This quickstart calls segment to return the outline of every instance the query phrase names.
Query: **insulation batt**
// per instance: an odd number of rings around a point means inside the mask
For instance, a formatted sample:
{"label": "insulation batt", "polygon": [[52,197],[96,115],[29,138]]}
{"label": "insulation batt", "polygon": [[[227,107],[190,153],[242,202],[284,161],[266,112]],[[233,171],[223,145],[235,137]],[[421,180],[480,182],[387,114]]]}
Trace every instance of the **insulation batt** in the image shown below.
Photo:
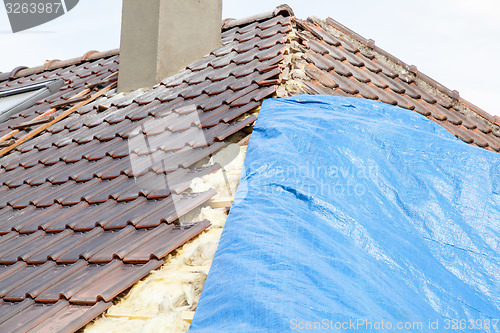
{"label": "insulation batt", "polygon": [[[114,305],[106,312],[85,328],[84,333],[121,333],[125,332],[172,333],[186,332],[190,324],[182,318],[183,311],[194,311],[197,307],[198,302],[208,271],[213,259],[227,216],[227,210],[223,208],[213,208],[208,206],[198,208],[180,218],[178,223],[187,223],[207,219],[213,224],[210,228],[165,258],[165,264],[134,285],[126,295],[117,299]],[[236,191],[239,180],[239,175],[246,153],[246,146],[241,147],[235,144],[230,144],[201,165],[219,163],[223,168],[216,172],[193,180],[190,191],[199,192],[214,188],[218,192],[214,199],[232,199]]]}

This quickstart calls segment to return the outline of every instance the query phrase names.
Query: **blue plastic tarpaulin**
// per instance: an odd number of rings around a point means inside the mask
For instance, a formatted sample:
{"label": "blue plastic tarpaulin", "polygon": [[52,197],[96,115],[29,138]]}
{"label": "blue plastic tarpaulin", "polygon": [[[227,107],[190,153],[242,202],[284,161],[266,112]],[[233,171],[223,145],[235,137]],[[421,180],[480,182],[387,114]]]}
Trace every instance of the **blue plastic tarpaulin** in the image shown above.
{"label": "blue plastic tarpaulin", "polygon": [[263,104],[250,141],[239,188],[227,221],[191,327],[190,332],[285,332],[289,331],[382,332],[500,332],[500,154],[463,143],[438,124],[412,111],[368,100],[325,96],[298,96],[290,98],[267,100]]}

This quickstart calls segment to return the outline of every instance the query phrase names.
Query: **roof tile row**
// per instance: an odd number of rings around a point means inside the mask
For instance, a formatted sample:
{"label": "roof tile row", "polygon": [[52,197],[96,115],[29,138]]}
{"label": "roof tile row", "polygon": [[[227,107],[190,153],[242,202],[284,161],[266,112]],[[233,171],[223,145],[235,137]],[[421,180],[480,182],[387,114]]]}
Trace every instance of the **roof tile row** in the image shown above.
{"label": "roof tile row", "polygon": [[172,224],[163,223],[152,229],[138,229],[131,225],[119,230],[106,230],[100,227],[84,232],[77,232],[67,229],[59,233],[48,233],[42,230],[29,234],[23,234],[12,232],[0,237],[0,241],[3,250],[0,254],[0,265],[6,265],[10,269],[9,265],[22,264],[39,265],[51,261],[60,264],[72,264],[81,259],[85,259],[89,263],[103,264],[108,263],[115,259],[119,259],[127,263],[146,263],[152,258],[161,259],[173,250],[172,246],[178,246],[178,239],[182,238],[181,245],[210,225],[208,220],[190,225],[176,226]]}
{"label": "roof tile row", "polygon": [[207,191],[205,192],[178,195],[174,194],[162,199],[149,200],[143,196],[131,196],[130,200],[121,202],[111,199],[102,198],[98,203],[91,203],[77,199],[79,203],[69,206],[63,206],[59,202],[42,208],[32,205],[28,205],[22,209],[11,208],[10,206],[3,208],[0,212],[3,219],[0,224],[0,234],[16,231],[23,233],[31,233],[40,229],[50,232],[62,232],[68,228],[77,231],[84,231],[99,227],[107,229],[119,229],[131,224],[137,227],[154,227],[163,222],[171,223],[181,216],[205,202],[215,195],[215,191]]}
{"label": "roof tile row", "polygon": [[12,332],[16,331],[27,332],[74,332],[91,320],[110,307],[112,302],[98,302],[92,306],[85,306],[72,304],[66,300],[61,300],[54,304],[47,304],[34,301],[30,299],[26,299],[21,302],[0,302],[0,330],[3,332]]}

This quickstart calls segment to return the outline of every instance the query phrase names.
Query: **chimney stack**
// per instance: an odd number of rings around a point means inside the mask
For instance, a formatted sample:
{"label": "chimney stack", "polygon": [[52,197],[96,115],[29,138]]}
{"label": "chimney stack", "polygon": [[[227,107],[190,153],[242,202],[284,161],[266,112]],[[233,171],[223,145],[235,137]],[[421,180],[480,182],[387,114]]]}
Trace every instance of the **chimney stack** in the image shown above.
{"label": "chimney stack", "polygon": [[191,63],[202,58],[221,45],[222,0],[123,0],[119,74],[118,85],[118,92],[130,91],[141,88],[151,87],[166,78],[177,73]]}

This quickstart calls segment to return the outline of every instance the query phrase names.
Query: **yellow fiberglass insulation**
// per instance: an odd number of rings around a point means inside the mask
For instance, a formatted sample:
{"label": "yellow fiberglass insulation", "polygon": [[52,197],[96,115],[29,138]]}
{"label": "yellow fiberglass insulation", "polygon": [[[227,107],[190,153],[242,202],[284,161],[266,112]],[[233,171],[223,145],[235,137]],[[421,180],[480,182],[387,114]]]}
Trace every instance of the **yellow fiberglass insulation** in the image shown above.
{"label": "yellow fiberglass insulation", "polygon": [[[152,272],[145,278],[137,283],[122,297],[115,300],[115,304],[104,314],[85,327],[84,333],[160,332],[164,333],[175,332],[186,332],[190,324],[187,318],[191,317],[196,308],[202,289],[216,250],[227,216],[227,209],[206,206],[195,209],[181,218],[178,223],[185,223],[207,219],[213,224],[207,230],[165,258],[165,264],[159,269]],[[191,192],[198,192],[213,188],[217,189],[217,194],[212,200],[232,200],[237,188],[241,169],[246,153],[246,146],[241,147],[235,144],[231,144],[210,159],[207,164],[218,163],[222,166],[221,170],[201,178],[194,179],[191,184]]]}

